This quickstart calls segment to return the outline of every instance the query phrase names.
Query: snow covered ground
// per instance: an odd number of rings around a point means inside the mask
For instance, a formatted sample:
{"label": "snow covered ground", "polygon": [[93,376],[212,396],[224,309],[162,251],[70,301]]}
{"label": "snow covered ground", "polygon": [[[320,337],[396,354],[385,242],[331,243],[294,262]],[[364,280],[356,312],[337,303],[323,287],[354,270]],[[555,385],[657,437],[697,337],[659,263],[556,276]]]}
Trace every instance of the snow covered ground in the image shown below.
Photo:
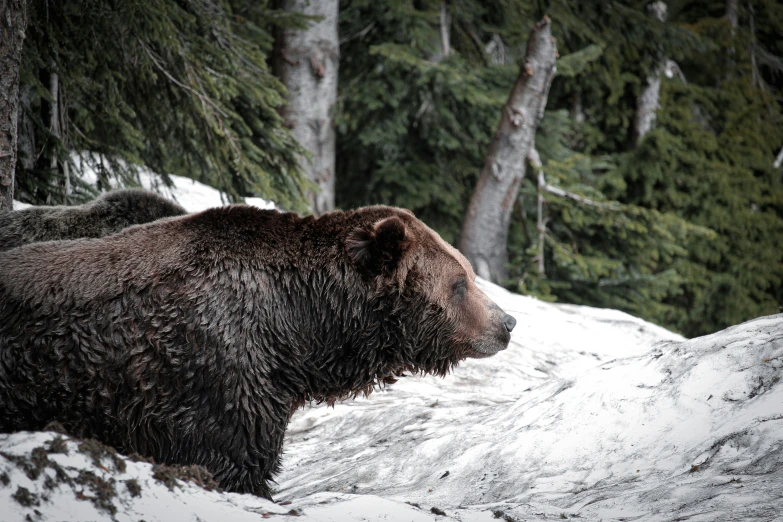
{"label": "snow covered ground", "polygon": [[[170,472],[73,442],[55,443],[56,433],[24,433],[0,435],[0,520],[137,520],[154,521],[293,520],[328,522],[375,521],[520,521],[561,519],[671,521],[783,521],[783,314],[758,319],[691,341],[618,311],[545,303],[481,282],[485,292],[518,320],[509,349],[489,359],[467,361],[445,379],[411,376],[365,399],[341,403],[332,408],[312,406],[296,413],[289,427],[275,504],[251,496],[206,491],[193,483],[170,481]],[[187,180],[176,186],[178,201],[191,211],[221,203],[195,195],[209,192]]]}
{"label": "snow covered ground", "polygon": [[[197,181],[177,175],[170,175],[174,187],[167,187],[162,185],[155,174],[145,167],[139,167],[139,181],[143,188],[157,192],[166,197],[174,200],[191,212],[197,212],[225,204],[218,190]],[[275,208],[275,203],[256,197],[249,197],[244,199],[247,204],[266,209]],[[81,176],[83,180],[95,186],[97,175],[89,165],[85,165],[85,169]],[[74,153],[72,158],[78,170],[81,170],[82,159],[79,155]],[[26,208],[31,205],[14,200],[14,210]]]}

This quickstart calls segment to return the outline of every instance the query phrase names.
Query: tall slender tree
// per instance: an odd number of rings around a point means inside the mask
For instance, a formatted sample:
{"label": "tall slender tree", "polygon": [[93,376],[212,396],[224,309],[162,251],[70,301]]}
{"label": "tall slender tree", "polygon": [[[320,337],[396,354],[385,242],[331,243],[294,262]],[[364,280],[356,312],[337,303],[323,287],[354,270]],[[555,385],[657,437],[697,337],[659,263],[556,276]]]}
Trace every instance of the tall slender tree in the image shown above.
{"label": "tall slender tree", "polygon": [[339,0],[283,0],[282,7],[287,12],[305,14],[309,17],[307,28],[283,28],[276,43],[275,71],[287,89],[287,104],[281,109],[286,123],[307,154],[299,155],[300,167],[312,184],[307,196],[313,213],[319,215],[335,209],[335,164],[336,138],[332,110],[337,97],[339,58],[338,23]]}
{"label": "tall slender tree", "polygon": [[13,209],[14,185],[14,175],[16,166],[18,133],[19,87],[20,69],[22,49],[28,23],[27,0],[1,0],[0,5],[0,212]]}
{"label": "tall slender tree", "polygon": [[[639,141],[648,133],[653,126],[655,121],[656,113],[659,107],[659,103],[661,83],[661,77],[664,68],[665,57],[661,56],[651,72],[648,76],[646,83],[637,101],[637,104],[632,131],[633,135],[633,144],[638,145]],[[666,21],[668,8],[665,2],[657,1],[648,5],[647,9],[651,16],[662,23]]]}
{"label": "tall slender tree", "polygon": [[[299,149],[277,110],[284,102],[284,87],[270,72],[266,61],[273,47],[272,24],[295,23],[290,16],[267,6],[272,1],[230,0],[169,0],[153,2],[107,2],[103,0],[68,1],[28,0],[30,22],[22,55],[21,87],[23,107],[20,152],[25,155],[16,170],[17,198],[30,203],[63,203],[70,165],[72,191],[68,197],[75,201],[92,196],[94,189],[80,180],[80,169],[90,165],[97,174],[99,186],[136,184],[137,165],[144,165],[160,175],[159,181],[167,184],[169,173],[191,177],[220,189],[231,202],[250,195],[265,196],[290,209],[303,210],[302,178],[298,171],[295,154]],[[81,155],[81,161],[72,161],[74,153]]]}

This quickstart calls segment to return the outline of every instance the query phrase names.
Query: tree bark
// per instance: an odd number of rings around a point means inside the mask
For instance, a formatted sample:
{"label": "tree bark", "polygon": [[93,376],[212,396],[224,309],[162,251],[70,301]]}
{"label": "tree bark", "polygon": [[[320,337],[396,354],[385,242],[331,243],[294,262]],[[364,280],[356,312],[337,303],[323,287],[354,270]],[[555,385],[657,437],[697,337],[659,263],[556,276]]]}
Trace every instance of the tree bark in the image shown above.
{"label": "tree bark", "polygon": [[[50,66],[53,70],[49,73],[50,91],[52,98],[50,114],[50,132],[58,140],[63,140],[61,125],[61,109],[63,105],[59,82],[59,77],[55,70],[56,65],[52,62]],[[60,162],[58,159],[58,151],[56,145],[52,147],[50,162],[50,167],[54,172],[58,171],[59,165],[62,165],[63,177],[63,200],[67,204],[71,191],[70,178],[68,162]]]}
{"label": "tree bark", "polygon": [[287,104],[281,112],[294,137],[312,157],[299,157],[300,165],[307,178],[319,187],[321,191],[311,191],[307,194],[313,213],[318,216],[335,208],[335,152],[336,138],[331,109],[336,100],[339,60],[338,20],[339,0],[282,0],[282,9],[320,18],[310,22],[306,29],[284,29],[279,34],[275,59],[275,71],[288,90]]}
{"label": "tree bark", "polygon": [[32,86],[29,84],[20,84],[19,93],[19,101],[17,121],[17,155],[16,170],[17,176],[20,172],[33,170],[35,167],[36,151],[35,144],[35,126],[30,114],[32,110],[30,97],[31,95]]}
{"label": "tree bark", "polygon": [[470,262],[479,276],[500,283],[506,279],[508,262],[507,241],[510,218],[520,185],[525,173],[525,159],[532,144],[546,105],[549,89],[556,70],[556,46],[551,34],[551,21],[546,17],[533,28],[528,43],[527,52],[518,77],[503,111],[500,122],[489,148],[487,156],[463,224],[460,249]]}
{"label": "tree bark", "polygon": [[[665,66],[666,61],[664,58],[647,80],[647,84],[639,97],[637,101],[637,108],[634,120],[632,136],[634,147],[638,146],[641,140],[653,127],[656,117],[656,112],[659,106],[661,79],[661,73]],[[648,10],[651,15],[663,23],[667,19],[667,5],[663,2],[659,1],[648,5]]]}
{"label": "tree bark", "polygon": [[439,19],[442,51],[444,58],[450,55],[450,34],[451,18],[446,0],[442,0],[441,3]]}
{"label": "tree bark", "polygon": [[729,25],[731,29],[732,36],[734,36],[738,27],[738,0],[726,0],[726,15]]}
{"label": "tree bark", "polygon": [[0,0],[0,211],[13,210],[14,175],[16,166],[17,132],[19,100],[19,83],[22,48],[27,24],[27,0]]}
{"label": "tree bark", "polygon": [[781,149],[776,157],[775,161],[773,163],[773,167],[777,169],[779,169],[782,165],[783,167],[783,148],[781,148]]}

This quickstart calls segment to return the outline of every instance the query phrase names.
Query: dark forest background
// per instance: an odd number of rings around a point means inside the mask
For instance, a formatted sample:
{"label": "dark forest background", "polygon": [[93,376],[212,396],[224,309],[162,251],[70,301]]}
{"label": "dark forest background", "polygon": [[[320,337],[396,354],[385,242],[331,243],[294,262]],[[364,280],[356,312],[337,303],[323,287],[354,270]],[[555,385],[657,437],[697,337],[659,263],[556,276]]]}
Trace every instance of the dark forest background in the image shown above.
{"label": "dark forest background", "polygon": [[[339,3],[339,88],[331,113],[336,134],[335,199],[339,209],[378,203],[408,207],[449,241],[457,245],[466,210],[535,23],[548,15],[560,57],[535,142],[546,181],[563,193],[541,192],[534,169],[529,168],[515,199],[508,240],[507,288],[548,300],[620,309],[690,336],[709,333],[757,316],[778,313],[783,293],[783,3],[772,0],[670,1],[665,21],[650,15],[648,2],[618,1],[452,0],[344,0]],[[303,153],[282,117],[287,87],[272,73],[276,37],[283,30],[305,30],[316,21],[275,3],[243,0],[112,1],[104,0],[32,1],[27,6],[28,21],[21,61],[15,199],[34,204],[74,204],[90,199],[113,178],[132,186],[137,164],[159,172],[164,183],[170,173],[194,178],[222,190],[233,202],[251,194],[271,199],[289,210],[307,212],[306,192],[313,188],[297,159]],[[634,121],[642,91],[653,77],[661,78],[655,125],[641,137],[636,133]],[[81,182],[72,150],[99,172],[98,187]],[[444,40],[444,12],[448,15],[448,41]]]}

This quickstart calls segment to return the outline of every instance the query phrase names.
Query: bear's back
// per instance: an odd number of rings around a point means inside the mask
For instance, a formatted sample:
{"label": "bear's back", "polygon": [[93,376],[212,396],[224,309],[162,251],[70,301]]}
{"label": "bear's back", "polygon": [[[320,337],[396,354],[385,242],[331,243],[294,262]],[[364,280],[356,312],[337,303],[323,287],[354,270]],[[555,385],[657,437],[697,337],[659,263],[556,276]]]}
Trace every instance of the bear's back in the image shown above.
{"label": "bear's back", "polygon": [[132,225],[148,223],[164,218],[180,216],[187,213],[183,207],[156,194],[138,189],[127,189],[108,193],[89,203],[73,206],[39,206],[0,214],[0,252],[23,245],[36,242],[103,237],[120,231]]}

